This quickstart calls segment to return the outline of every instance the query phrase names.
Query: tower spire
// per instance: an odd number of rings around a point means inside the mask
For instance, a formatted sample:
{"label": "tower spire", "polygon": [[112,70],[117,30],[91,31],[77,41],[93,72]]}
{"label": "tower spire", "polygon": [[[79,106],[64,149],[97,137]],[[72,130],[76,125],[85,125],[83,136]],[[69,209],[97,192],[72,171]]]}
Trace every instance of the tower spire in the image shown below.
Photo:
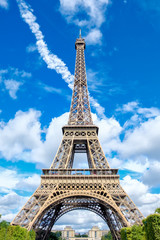
{"label": "tower spire", "polygon": [[91,115],[89,100],[87,84],[86,72],[85,61],[84,51],[85,49],[85,41],[81,36],[81,28],[80,30],[79,37],[80,38],[76,39],[75,45],[76,51],[76,63],[75,67],[74,84],[73,92],[69,118],[68,125],[93,125],[93,123]]}
{"label": "tower spire", "polygon": [[79,38],[81,38],[81,30],[80,28],[79,34]]}

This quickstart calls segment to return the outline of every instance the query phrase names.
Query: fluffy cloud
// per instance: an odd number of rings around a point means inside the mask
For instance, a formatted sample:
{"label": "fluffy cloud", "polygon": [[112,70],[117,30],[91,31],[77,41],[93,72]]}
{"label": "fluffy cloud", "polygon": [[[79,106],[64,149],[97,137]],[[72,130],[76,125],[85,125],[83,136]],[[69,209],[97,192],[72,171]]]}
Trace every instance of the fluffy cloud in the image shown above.
{"label": "fluffy cloud", "polygon": [[160,115],[160,110],[154,107],[148,108],[144,108],[140,106],[139,102],[135,101],[131,101],[133,102],[128,102],[128,103],[123,105],[123,106],[116,109],[117,112],[126,113],[133,113],[137,115],[135,116],[139,116],[140,120],[143,116],[143,118],[148,118],[155,117]]}
{"label": "fluffy cloud", "polygon": [[[1,156],[8,160],[16,161],[21,160],[25,160],[23,161],[30,162],[39,163],[48,168],[51,163],[61,141],[62,135],[62,126],[66,124],[68,120],[68,113],[66,113],[61,116],[57,118],[52,119],[51,123],[50,123],[48,128],[43,130],[40,123],[39,118],[41,114],[40,112],[33,109],[28,110],[30,111],[25,112],[19,111],[16,113],[14,118],[10,120],[6,123],[2,121],[0,123],[0,136],[1,134],[0,143],[0,152]],[[45,132],[45,139],[43,140],[40,135]]]}
{"label": "fluffy cloud", "polygon": [[37,50],[37,46],[35,44],[31,44],[27,46],[26,51],[27,53],[31,53],[36,51]]}
{"label": "fluffy cloud", "polygon": [[3,9],[8,9],[9,5],[7,0],[0,0],[0,7],[5,8]]}
{"label": "fluffy cloud", "polygon": [[59,230],[63,230],[66,225],[66,223],[78,232],[82,233],[86,232],[92,228],[93,226],[97,226],[101,229],[108,229],[108,227],[107,225],[102,218],[95,214],[95,213],[85,210],[77,210],[70,212],[61,217],[56,223],[54,227],[54,229]]}
{"label": "fluffy cloud", "polygon": [[101,34],[100,28],[103,22],[105,22],[105,13],[108,6],[110,2],[109,0],[101,0],[97,2],[96,0],[78,0],[72,1],[64,0],[60,0],[60,11],[63,16],[64,16],[68,23],[73,23],[79,27],[83,27],[88,33],[86,37],[87,44],[101,44],[102,32]]}
{"label": "fluffy cloud", "polygon": [[8,192],[15,187],[19,180],[18,180],[17,176],[17,172],[14,170],[7,169],[0,167],[0,173],[1,171],[0,178],[0,186],[1,192]]}
{"label": "fluffy cloud", "polygon": [[134,202],[139,208],[144,216],[146,216],[154,212],[157,207],[159,207],[160,203],[160,194],[151,194],[149,191],[149,187],[140,181],[136,179],[133,179],[128,175],[122,179],[121,182],[122,186],[124,189]]}
{"label": "fluffy cloud", "polygon": [[59,146],[62,139],[62,126],[63,126],[67,123],[69,114],[67,113],[64,114],[57,118],[52,119],[52,120],[48,128],[47,130],[46,128],[46,140],[39,146],[32,151],[32,157],[33,161],[37,162],[38,161],[42,163],[47,167],[52,163],[53,159],[54,158]]}
{"label": "fluffy cloud", "polygon": [[38,186],[39,186],[40,182],[40,175],[36,174],[34,174],[31,176],[24,177],[23,175],[19,177],[19,181],[16,183],[15,188],[16,189],[30,192],[35,191]]}
{"label": "fluffy cloud", "polygon": [[12,79],[8,80],[5,80],[4,83],[5,87],[9,92],[10,97],[14,99],[18,98],[17,97],[16,94],[22,84],[21,82],[16,81]]}
{"label": "fluffy cloud", "polygon": [[94,45],[98,43],[99,44],[101,44],[102,34],[100,30],[98,29],[92,29],[88,34],[85,39],[88,45]]}
{"label": "fluffy cloud", "polygon": [[23,174],[19,174],[16,170],[12,169],[8,169],[6,168],[0,167],[0,173],[1,171],[0,180],[0,192],[5,194],[8,193],[12,192],[14,190],[20,190],[28,192],[36,191],[35,190],[38,186],[40,183],[40,176],[37,174],[27,174],[29,175]]}
{"label": "fluffy cloud", "polygon": [[105,116],[105,108],[100,105],[97,101],[97,100],[93,98],[93,97],[89,95],[89,99],[92,106],[95,108],[98,115],[99,116],[103,118],[107,118]]}
{"label": "fluffy cloud", "polygon": [[160,136],[159,131],[160,133],[160,116],[159,116],[153,119],[149,119],[149,120],[144,122],[138,127],[136,127],[132,130],[128,130],[122,143],[120,143],[118,147],[118,151],[122,157],[126,158],[140,156],[147,156],[151,159],[155,159],[160,160],[160,147],[159,149]]}
{"label": "fluffy cloud", "polygon": [[46,92],[59,94],[62,95],[63,95],[63,93],[62,89],[58,88],[55,88],[41,82],[39,82],[39,86],[45,90]]}
{"label": "fluffy cloud", "polygon": [[15,192],[11,192],[6,195],[2,196],[0,196],[0,207],[2,216],[2,220],[11,221],[12,221],[16,214],[16,213],[13,212],[17,212],[21,209],[28,199],[28,197],[21,196],[15,193]]}
{"label": "fluffy cloud", "polygon": [[8,169],[6,168],[0,167],[0,173],[1,171],[0,178],[0,193],[1,191],[0,198],[0,206],[2,217],[3,220],[12,221],[18,211],[21,209],[28,199],[28,197],[19,195],[14,191],[19,191],[20,189],[21,194],[25,192],[26,195],[27,191],[29,193],[35,191],[38,186],[39,186],[40,182],[40,176],[36,174],[32,174],[28,175],[24,174],[19,174],[16,170],[12,169]]}
{"label": "fluffy cloud", "polygon": [[118,112],[125,114],[129,114],[132,116],[124,123],[122,132],[123,134],[123,138],[118,140],[115,145],[112,149],[112,151],[116,151],[119,155],[120,158],[125,159],[131,159],[144,165],[148,160],[150,161],[159,160],[160,152],[159,144],[160,140],[159,130],[160,132],[160,109],[152,107],[150,108],[142,108],[138,102],[130,102],[115,110]]}
{"label": "fluffy cloud", "polygon": [[16,99],[17,97],[17,91],[21,88],[19,87],[25,83],[23,82],[32,76],[31,73],[27,72],[26,73],[23,69],[22,71],[16,68],[10,67],[7,69],[1,69],[0,72],[0,83],[4,86],[5,90],[7,90],[8,91],[11,98]]}
{"label": "fluffy cloud", "polygon": [[[40,116],[40,112],[32,109],[31,108],[28,112],[24,112],[20,111],[17,112],[14,119],[10,119],[8,123],[1,122],[0,125],[0,136],[1,134],[0,143],[0,149],[1,155],[5,158],[9,160],[12,159],[19,159],[19,155],[21,155],[26,149],[26,153],[30,150],[39,146],[41,142],[41,138],[40,136],[41,132],[40,125],[38,119]],[[27,160],[30,161],[30,159]]]}
{"label": "fluffy cloud", "polygon": [[[100,27],[105,20],[105,13],[106,9],[109,4],[110,1],[108,0],[101,0],[97,2],[96,0],[77,0],[73,1],[65,0],[60,0],[60,10],[63,16],[64,15],[65,16],[68,22],[73,22],[77,25],[80,26],[95,27],[93,26]],[[77,15],[85,12],[86,16],[85,15],[84,19],[79,19]]]}
{"label": "fluffy cloud", "polygon": [[149,169],[145,169],[147,170],[145,171],[143,176],[142,179],[144,183],[152,187],[153,186],[160,186],[160,179],[159,175],[160,171],[160,163],[156,161],[154,161],[151,165]]}

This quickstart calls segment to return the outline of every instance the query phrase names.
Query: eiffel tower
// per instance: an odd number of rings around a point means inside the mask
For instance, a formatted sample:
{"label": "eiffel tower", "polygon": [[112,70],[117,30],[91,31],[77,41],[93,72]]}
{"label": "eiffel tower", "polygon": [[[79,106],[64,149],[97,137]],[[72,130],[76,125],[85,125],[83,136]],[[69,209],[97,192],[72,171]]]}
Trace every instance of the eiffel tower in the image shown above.
{"label": "eiffel tower", "polygon": [[[63,134],[63,138],[56,155],[50,168],[42,170],[41,181],[40,185],[11,223],[13,225],[19,225],[29,230],[34,229],[36,232],[36,240],[46,240],[49,236],[51,230],[53,226],[60,217],[66,213],[73,210],[82,209],[89,210],[97,214],[106,222],[109,227],[114,240],[120,240],[120,228],[142,223],[143,216],[124,190],[121,186],[119,180],[118,169],[114,169],[110,168],[98,138],[98,127],[93,124],[90,108],[87,84],[85,62],[84,52],[85,48],[85,41],[80,34],[79,38],[75,41],[76,55],[76,60],[74,80],[74,85],[71,105],[68,124],[62,128]],[[88,169],[72,169],[75,153],[86,153],[89,167]]]}

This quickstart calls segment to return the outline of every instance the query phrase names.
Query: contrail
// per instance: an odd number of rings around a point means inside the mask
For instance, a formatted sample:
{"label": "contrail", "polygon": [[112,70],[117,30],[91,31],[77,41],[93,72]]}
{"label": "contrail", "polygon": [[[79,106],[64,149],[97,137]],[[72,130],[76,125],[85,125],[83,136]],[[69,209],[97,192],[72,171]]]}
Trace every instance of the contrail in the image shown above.
{"label": "contrail", "polygon": [[[68,87],[72,89],[73,87],[74,76],[71,74],[66,65],[58,56],[50,52],[45,41],[44,40],[44,36],[40,29],[40,25],[36,22],[36,18],[34,14],[33,13],[33,9],[23,0],[17,0],[17,2],[20,12],[22,18],[29,26],[33,34],[35,35],[36,39],[36,43],[38,51],[41,56],[46,63],[48,68],[50,69],[54,69],[58,74],[61,74],[62,78],[68,85]],[[105,110],[94,98],[90,96],[91,105],[96,109],[97,114],[101,117],[105,118],[104,114]]]}

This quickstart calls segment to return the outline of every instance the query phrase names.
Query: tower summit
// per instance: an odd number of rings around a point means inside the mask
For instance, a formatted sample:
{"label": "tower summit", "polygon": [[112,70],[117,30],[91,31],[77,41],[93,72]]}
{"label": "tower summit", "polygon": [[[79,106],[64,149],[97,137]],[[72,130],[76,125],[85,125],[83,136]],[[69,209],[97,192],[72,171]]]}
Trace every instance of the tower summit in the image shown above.
{"label": "tower summit", "polygon": [[[29,230],[34,229],[36,232],[36,240],[47,240],[54,224],[61,216],[70,211],[77,209],[84,209],[89,210],[99,215],[107,224],[110,229],[114,240],[120,240],[120,228],[142,223],[143,216],[124,190],[121,186],[119,180],[118,169],[111,169],[100,144],[98,137],[98,129],[93,123],[90,109],[87,85],[85,62],[84,54],[85,46],[85,40],[80,35],[75,44],[76,52],[76,61],[73,92],[68,124],[63,127],[63,138],[55,157],[49,169],[44,169],[41,178],[41,184],[33,194],[25,205],[10,224],[23,226]],[[89,167],[88,169],[72,169],[73,165],[75,153],[86,153]],[[81,160],[83,160],[83,154]]]}
{"label": "tower summit", "polygon": [[76,53],[76,61],[75,68],[74,81],[74,85],[71,105],[69,118],[68,125],[93,125],[90,108],[88,93],[87,84],[86,74],[85,59],[84,55],[85,45],[85,41],[81,36],[81,31],[80,29],[80,34],[78,40],[77,38],[75,43]]}

